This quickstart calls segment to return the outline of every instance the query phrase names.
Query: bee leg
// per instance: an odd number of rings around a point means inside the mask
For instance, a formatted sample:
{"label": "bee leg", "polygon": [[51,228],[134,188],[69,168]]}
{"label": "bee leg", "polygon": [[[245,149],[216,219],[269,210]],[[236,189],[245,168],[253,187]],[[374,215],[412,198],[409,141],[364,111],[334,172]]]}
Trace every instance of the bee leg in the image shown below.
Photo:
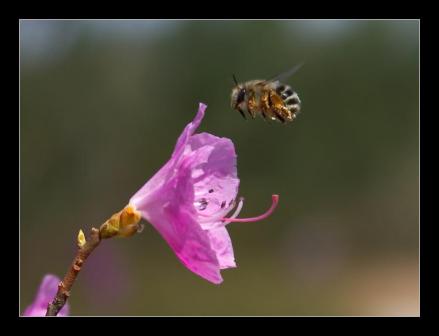
{"label": "bee leg", "polygon": [[262,115],[265,121],[268,121],[266,114],[262,111]]}
{"label": "bee leg", "polygon": [[247,106],[247,113],[253,118],[251,119],[255,119],[255,115],[251,106],[253,105],[250,104],[248,105]]}
{"label": "bee leg", "polygon": [[285,123],[285,119],[280,112],[276,109],[274,109],[274,111],[276,115],[277,118],[283,123]]}
{"label": "bee leg", "polygon": [[269,116],[273,113],[270,112],[270,107],[271,101],[270,97],[268,93],[264,93],[264,94],[261,99],[261,112],[264,119],[269,122],[272,120],[272,117],[266,117]]}
{"label": "bee leg", "polygon": [[238,110],[244,119],[247,120],[247,119],[243,111],[239,108],[238,109]]}
{"label": "bee leg", "polygon": [[285,123],[285,120],[280,114],[276,113],[277,116],[279,120],[283,123]]}
{"label": "bee leg", "polygon": [[285,120],[281,114],[279,112],[276,107],[276,106],[273,105],[272,98],[272,93],[270,92],[267,96],[268,107],[274,112],[278,120],[279,119],[283,124],[285,121]]}
{"label": "bee leg", "polygon": [[249,94],[249,98],[247,104],[247,110],[250,115],[254,120],[256,116],[255,110],[256,106],[256,104],[255,99],[253,91],[252,90]]}

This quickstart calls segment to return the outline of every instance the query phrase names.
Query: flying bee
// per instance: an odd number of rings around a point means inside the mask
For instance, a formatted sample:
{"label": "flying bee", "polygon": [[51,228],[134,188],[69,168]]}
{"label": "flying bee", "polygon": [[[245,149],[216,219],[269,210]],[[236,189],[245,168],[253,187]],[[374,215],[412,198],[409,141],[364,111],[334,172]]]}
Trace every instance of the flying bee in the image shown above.
{"label": "flying bee", "polygon": [[288,71],[269,80],[253,80],[242,83],[238,83],[234,75],[233,78],[236,85],[232,90],[231,99],[231,107],[239,112],[246,119],[246,112],[254,119],[259,113],[265,120],[278,120],[283,123],[293,121],[301,109],[301,102],[296,92],[289,86],[282,83],[281,82],[294,74],[303,64],[299,64]]}

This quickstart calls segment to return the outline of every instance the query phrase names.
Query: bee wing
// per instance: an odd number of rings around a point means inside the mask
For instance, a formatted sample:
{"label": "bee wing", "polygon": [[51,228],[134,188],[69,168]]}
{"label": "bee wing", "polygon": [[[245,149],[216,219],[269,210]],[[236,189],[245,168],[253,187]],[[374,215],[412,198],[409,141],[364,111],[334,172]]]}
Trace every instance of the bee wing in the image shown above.
{"label": "bee wing", "polygon": [[286,79],[290,77],[294,74],[301,68],[304,63],[303,62],[299,64],[284,72],[270,79],[270,81],[277,81],[282,82],[286,80]]}

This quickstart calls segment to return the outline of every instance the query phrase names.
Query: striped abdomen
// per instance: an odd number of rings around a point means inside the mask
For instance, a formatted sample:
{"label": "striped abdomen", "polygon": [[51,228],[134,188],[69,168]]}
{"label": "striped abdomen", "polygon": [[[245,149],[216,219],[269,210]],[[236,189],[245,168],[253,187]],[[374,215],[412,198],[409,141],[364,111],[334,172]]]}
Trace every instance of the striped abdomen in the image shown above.
{"label": "striped abdomen", "polygon": [[275,87],[276,93],[280,96],[288,110],[293,114],[293,119],[295,118],[298,113],[300,113],[301,103],[300,99],[295,91],[293,91],[291,87],[287,85],[282,84],[278,82],[275,82]]}

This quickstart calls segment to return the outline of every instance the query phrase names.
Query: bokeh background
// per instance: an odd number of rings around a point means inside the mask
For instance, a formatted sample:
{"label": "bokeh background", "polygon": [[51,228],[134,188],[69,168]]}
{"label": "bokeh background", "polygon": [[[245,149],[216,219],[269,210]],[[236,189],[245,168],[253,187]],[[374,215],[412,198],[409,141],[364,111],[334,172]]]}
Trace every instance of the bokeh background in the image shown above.
{"label": "bokeh background", "polygon": [[[97,226],[125,205],[132,194],[168,160],[179,133],[195,115],[199,101],[209,105],[200,130],[231,138],[237,147],[241,195],[247,199],[241,216],[258,215],[270,206],[272,192],[280,194],[280,205],[268,221],[229,225],[238,268],[223,271],[224,283],[216,287],[187,270],[155,230],[147,224],[144,231],[133,238],[104,241],[87,262],[69,299],[72,315],[419,315],[419,75],[419,21],[332,21],[45,21],[25,20],[20,22],[20,207],[20,311],[32,301],[40,281],[46,272],[63,276],[75,253],[75,238],[78,230]],[[260,119],[246,121],[228,106],[233,72],[240,81],[271,77],[301,62],[306,63],[288,82],[301,96],[303,111],[293,124],[267,123]]]}

